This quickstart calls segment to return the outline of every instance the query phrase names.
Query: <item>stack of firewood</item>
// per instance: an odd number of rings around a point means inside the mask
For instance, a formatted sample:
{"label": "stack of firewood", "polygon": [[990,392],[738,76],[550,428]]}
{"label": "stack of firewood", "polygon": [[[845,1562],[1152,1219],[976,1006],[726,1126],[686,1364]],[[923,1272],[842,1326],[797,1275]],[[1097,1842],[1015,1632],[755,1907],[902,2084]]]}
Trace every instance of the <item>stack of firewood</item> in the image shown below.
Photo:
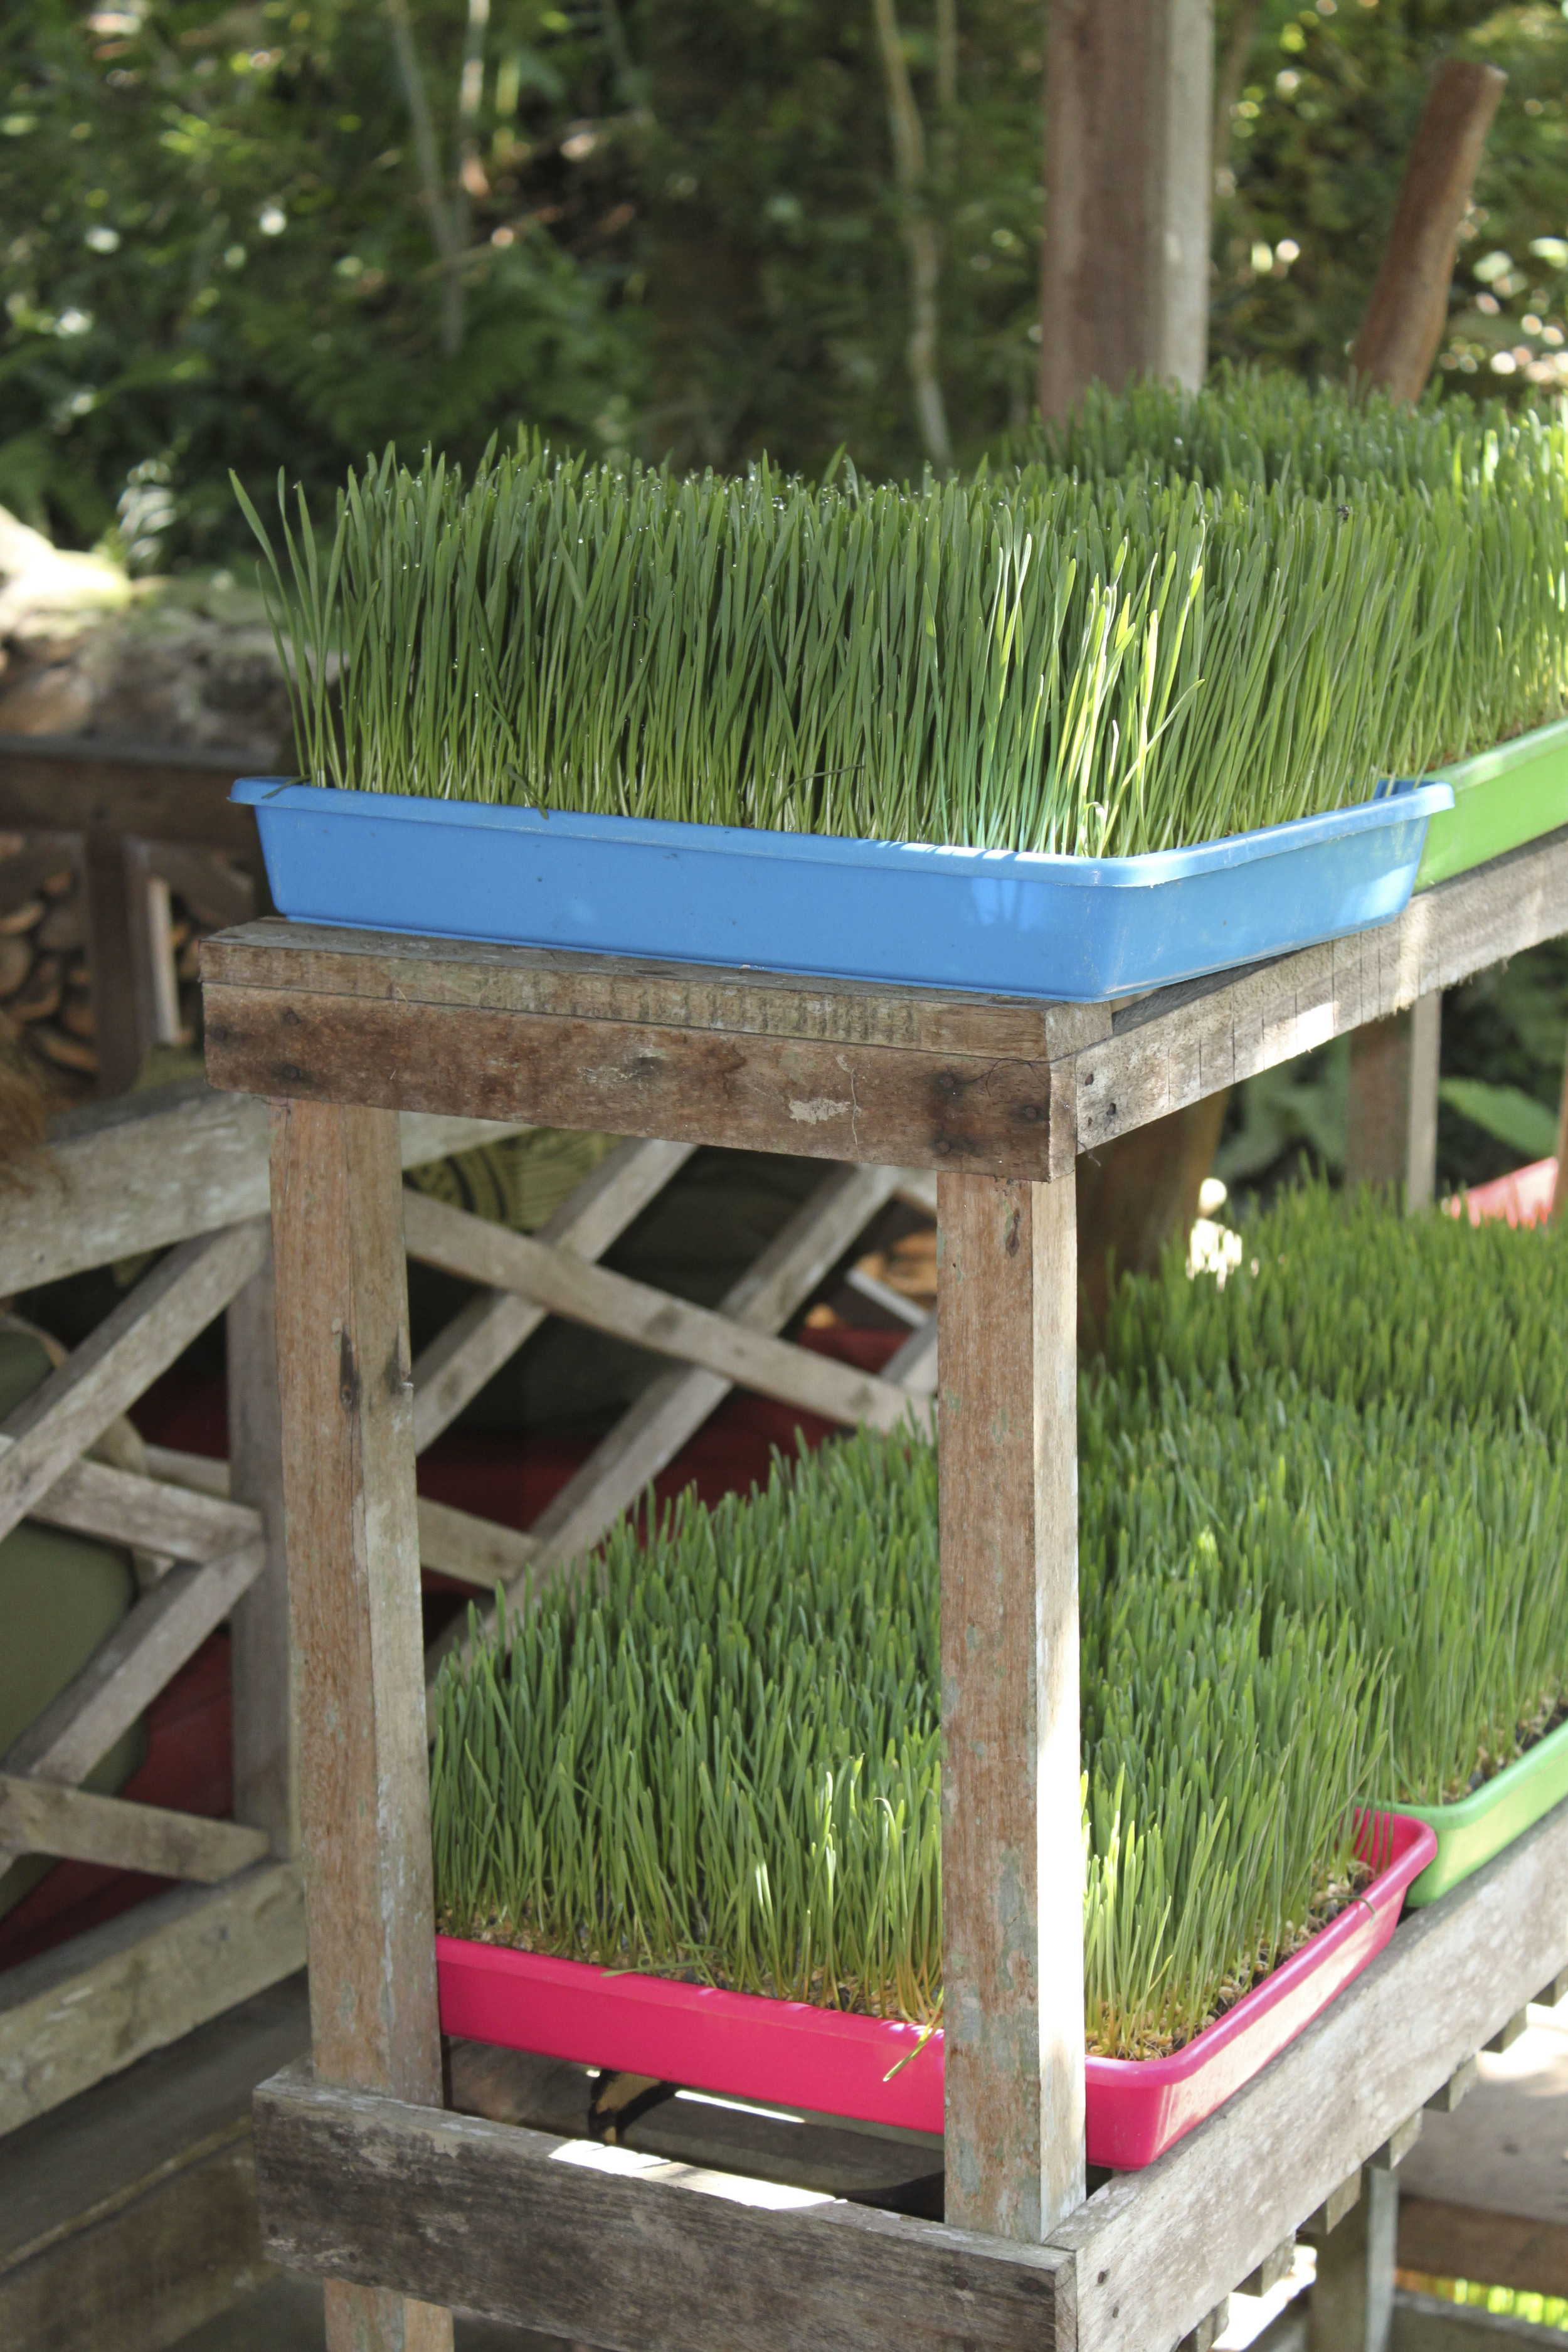
{"label": "stack of firewood", "polygon": [[[84,895],[77,865],[62,850],[57,866],[35,877],[26,895],[5,904],[5,865],[26,848],[21,835],[0,835],[0,1014],[15,1028],[49,1092],[58,1099],[75,1100],[92,1096],[98,1073]],[[188,1043],[199,1034],[198,941],[211,925],[198,925],[176,898],[171,936],[175,953],[183,1037]]]}

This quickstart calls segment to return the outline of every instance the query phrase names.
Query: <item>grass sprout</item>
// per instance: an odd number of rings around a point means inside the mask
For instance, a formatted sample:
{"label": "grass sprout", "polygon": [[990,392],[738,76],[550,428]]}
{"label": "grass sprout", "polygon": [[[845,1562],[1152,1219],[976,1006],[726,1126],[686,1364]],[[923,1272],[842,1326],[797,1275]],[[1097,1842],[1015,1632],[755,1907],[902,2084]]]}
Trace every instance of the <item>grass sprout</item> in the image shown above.
{"label": "grass sprout", "polygon": [[[645,1553],[625,1528],[609,1540],[600,1575],[539,1594],[466,1664],[448,1660],[440,1686],[432,1801],[438,1916],[447,1929],[572,1957],[931,2023],[942,2015],[936,1461],[929,1444],[863,1433],[773,1474],[765,1491],[707,1510],[688,1495],[666,1516]],[[1348,1624],[1325,1642],[1299,1612],[1253,1604],[1219,1619],[1220,1555],[1185,1525],[1118,1576],[1115,1602],[1085,1617],[1086,2023],[1095,2049],[1131,2056],[1176,2046],[1300,1940],[1352,1872],[1352,1811],[1371,1780],[1383,1734],[1365,1647]]]}
{"label": "grass sprout", "polygon": [[1196,396],[1148,387],[1090,404],[1072,436],[1004,470],[910,486],[800,482],[760,462],[742,479],[592,465],[530,440],[483,457],[470,479],[433,455],[414,469],[388,451],[350,475],[327,530],[280,487],[276,537],[238,491],[264,551],[262,577],[291,688],[300,769],[319,785],[779,830],[1098,856],[1170,848],[1364,800],[1387,775],[1413,774],[1559,714],[1568,683],[1568,425],[1446,403],[1440,418],[1241,375]]}

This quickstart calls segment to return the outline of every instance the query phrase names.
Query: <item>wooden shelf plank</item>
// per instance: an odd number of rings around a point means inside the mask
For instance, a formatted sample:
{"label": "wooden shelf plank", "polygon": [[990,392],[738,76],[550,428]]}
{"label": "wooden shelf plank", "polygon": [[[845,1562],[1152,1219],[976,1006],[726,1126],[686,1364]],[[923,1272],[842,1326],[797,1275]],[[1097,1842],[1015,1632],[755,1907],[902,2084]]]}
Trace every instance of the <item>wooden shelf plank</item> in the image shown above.
{"label": "wooden shelf plank", "polygon": [[689,2165],[315,2084],[305,2068],[291,2068],[258,2090],[255,2111],[264,2252],[281,2266],[444,2302],[557,2336],[640,2352],[773,2352],[783,2340],[831,2352],[904,2352],[913,2344],[952,2352],[1048,2352],[1070,2346],[1071,2256]]}
{"label": "wooden shelf plank", "polygon": [[1568,1948],[1568,1802],[1441,1901],[1405,1918],[1384,1953],[1260,2074],[1151,2168],[1110,2181],[1050,2237],[1053,2243],[1079,2253],[1079,2352],[1150,2352],[1176,2342],[1400,2126],[1560,1969]]}
{"label": "wooden shelf plank", "polygon": [[1110,1009],[918,988],[860,988],[845,982],[256,921],[205,943],[208,1066],[216,1084],[254,1093],[357,1101],[385,1108],[598,1125],[621,1132],[1019,1177],[1058,1176],[1085,1150],[1414,1002],[1568,928],[1568,828],[1424,893],[1392,924],[1240,971],[1163,990]]}

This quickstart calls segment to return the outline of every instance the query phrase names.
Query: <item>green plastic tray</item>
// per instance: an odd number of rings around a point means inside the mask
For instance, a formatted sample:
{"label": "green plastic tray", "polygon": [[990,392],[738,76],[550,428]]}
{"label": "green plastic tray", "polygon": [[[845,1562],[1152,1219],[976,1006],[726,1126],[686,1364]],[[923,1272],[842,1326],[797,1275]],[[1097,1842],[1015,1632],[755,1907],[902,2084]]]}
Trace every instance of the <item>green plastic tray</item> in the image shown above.
{"label": "green plastic tray", "polygon": [[1568,722],[1565,719],[1434,772],[1436,779],[1450,783],[1456,795],[1453,809],[1431,816],[1415,888],[1418,892],[1568,824]]}
{"label": "green plastic tray", "polygon": [[1447,1805],[1426,1807],[1399,1800],[1397,1811],[1430,1824],[1438,1838],[1437,1854],[1414,1884],[1405,1897],[1407,1906],[1422,1906],[1438,1899],[1522,1833],[1568,1793],[1568,1723],[1563,1724],[1468,1797]]}

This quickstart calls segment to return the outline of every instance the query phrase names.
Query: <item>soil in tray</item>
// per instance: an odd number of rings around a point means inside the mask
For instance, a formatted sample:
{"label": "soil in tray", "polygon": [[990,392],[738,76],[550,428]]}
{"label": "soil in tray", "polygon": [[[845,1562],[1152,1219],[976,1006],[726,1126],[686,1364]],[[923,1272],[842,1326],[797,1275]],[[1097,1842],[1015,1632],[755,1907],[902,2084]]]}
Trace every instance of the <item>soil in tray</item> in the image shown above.
{"label": "soil in tray", "polygon": [[[905,2023],[590,1965],[469,1940],[441,1937],[437,1948],[443,2028],[449,2033],[726,2095],[933,2133],[942,2130],[942,2035]],[[1281,1966],[1254,1986],[1180,2053],[1145,2061],[1088,2059],[1088,2154],[1090,2163],[1124,2168],[1146,2164],[1216,2107],[1302,2029],[1372,1958],[1394,1929],[1405,1887],[1433,1850],[1433,1833],[1423,1825],[1398,1818],[1366,1840],[1386,1856],[1385,1866]]]}

